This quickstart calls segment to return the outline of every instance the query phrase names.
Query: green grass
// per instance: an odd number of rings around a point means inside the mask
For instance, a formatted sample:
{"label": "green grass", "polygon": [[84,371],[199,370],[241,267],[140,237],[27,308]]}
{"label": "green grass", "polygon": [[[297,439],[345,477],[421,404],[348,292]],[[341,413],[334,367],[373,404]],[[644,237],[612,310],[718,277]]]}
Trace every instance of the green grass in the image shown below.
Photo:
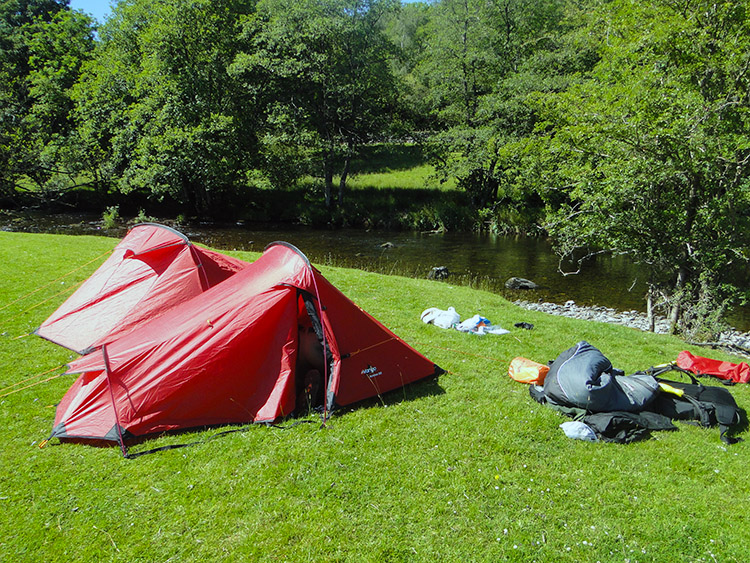
{"label": "green grass", "polygon": [[[433,230],[473,230],[477,224],[476,213],[472,211],[466,193],[458,189],[454,179],[442,182],[418,145],[375,144],[362,147],[360,156],[352,162],[344,196],[344,205],[337,209],[333,222],[341,225],[394,230],[401,229],[426,231]],[[300,181],[298,188],[309,195],[301,210],[298,205],[286,205],[281,208],[290,211],[305,224],[322,225],[331,221],[330,214],[322,206],[322,180],[309,176]],[[334,199],[338,195],[339,175],[333,178],[334,184]]]}
{"label": "green grass", "polygon": [[409,144],[392,144],[384,143],[365,146],[361,148],[360,157],[352,162],[352,173],[347,183],[348,187],[353,190],[364,189],[405,189],[409,190],[422,189],[444,191],[451,191],[457,189],[455,180],[451,179],[445,182],[440,182],[436,175],[434,166],[430,163],[419,145]]}
{"label": "green grass", "polygon": [[456,190],[457,186],[454,178],[442,182],[438,179],[434,166],[429,163],[420,146],[411,144],[393,144],[383,143],[362,147],[360,157],[352,162],[352,172],[347,182],[347,186],[351,191],[364,190],[422,190],[448,192]]}
{"label": "green grass", "polygon": [[357,173],[348,178],[347,188],[351,190],[372,189],[381,189],[434,190],[443,192],[457,189],[454,179],[441,183],[435,176],[434,166],[424,164],[405,170],[388,170],[379,172]]}
{"label": "green grass", "polygon": [[[361,147],[357,158],[353,159],[351,163],[350,174],[347,180],[347,189],[352,191],[363,190],[405,190],[452,191],[457,189],[454,178],[442,183],[437,177],[435,168],[424,154],[420,146],[413,144],[399,144],[379,143]],[[301,184],[309,186],[317,181],[311,177],[306,177]],[[341,176],[334,176],[334,184],[337,188]],[[339,163],[338,169],[344,165]]]}
{"label": "green grass", "polygon": [[[681,425],[678,432],[656,434],[649,440],[624,446],[568,440],[557,426],[565,419],[530,400],[526,386],[508,379],[507,364],[518,355],[545,362],[582,338],[598,346],[618,367],[632,371],[674,359],[685,344],[672,337],[648,334],[620,327],[549,316],[519,309],[495,294],[440,283],[323,267],[322,272],[352,299],[449,372],[434,381],[426,381],[336,414],[324,430],[312,423],[284,430],[260,427],[219,437],[196,447],[166,451],[127,461],[118,450],[67,444],[36,447],[50,433],[55,406],[75,377],[64,376],[0,398],[0,424],[3,440],[0,456],[0,561],[492,561],[659,561],[745,561],[750,548],[750,486],[747,479],[747,442],[727,447],[719,441],[718,430]],[[28,334],[65,298],[60,293],[86,277],[116,243],[115,239],[0,233],[0,384],[3,388],[70,360],[73,354]],[[477,337],[422,324],[418,316],[426,307],[454,305],[464,318],[477,312],[508,328],[520,320],[535,323],[533,331],[513,330],[510,335]],[[218,429],[186,435],[162,437],[135,449],[204,439],[218,433]],[[749,388],[740,385],[731,389],[743,409],[750,405]],[[693,353],[735,360],[730,356],[688,347]],[[39,286],[45,289],[10,305]],[[94,259],[67,278],[57,278]],[[247,260],[258,255],[236,253]]]}
{"label": "green grass", "polygon": [[[473,230],[477,223],[476,213],[472,211],[466,193],[458,189],[454,179],[442,182],[418,145],[381,143],[361,147],[359,156],[352,161],[344,195],[344,205],[337,209],[334,221],[341,225],[371,228],[422,230]],[[322,180],[308,176],[300,181],[298,188],[309,194],[304,209],[292,209],[295,214],[304,224],[323,225],[331,220],[330,214],[322,207]],[[334,198],[337,197],[340,175],[333,178],[334,188]]]}

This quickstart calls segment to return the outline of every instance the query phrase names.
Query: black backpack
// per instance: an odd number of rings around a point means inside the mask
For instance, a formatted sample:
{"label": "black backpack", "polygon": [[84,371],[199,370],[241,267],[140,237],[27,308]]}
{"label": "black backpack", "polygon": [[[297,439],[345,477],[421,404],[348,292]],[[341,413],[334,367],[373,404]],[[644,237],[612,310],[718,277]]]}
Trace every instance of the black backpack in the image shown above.
{"label": "black backpack", "polygon": [[[683,392],[681,396],[673,393],[662,391],[646,409],[666,416],[674,420],[688,420],[695,421],[701,426],[707,427],[718,425],[722,442],[732,444],[742,439],[728,436],[729,431],[742,422],[741,410],[727,388],[714,386],[704,386],[688,371],[672,365],[661,368],[652,368],[646,371],[655,377],[658,381]],[[659,375],[673,371],[686,375],[692,382],[687,383],[663,379]]]}

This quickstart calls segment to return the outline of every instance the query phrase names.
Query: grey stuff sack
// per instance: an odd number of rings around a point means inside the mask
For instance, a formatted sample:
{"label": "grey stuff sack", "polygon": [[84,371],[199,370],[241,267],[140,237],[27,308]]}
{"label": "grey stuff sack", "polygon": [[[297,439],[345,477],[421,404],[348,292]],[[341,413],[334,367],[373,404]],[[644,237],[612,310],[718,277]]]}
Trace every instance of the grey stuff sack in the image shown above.
{"label": "grey stuff sack", "polygon": [[659,390],[658,383],[654,377],[643,374],[628,376],[622,375],[622,371],[614,369],[610,361],[597,348],[585,341],[581,342],[561,353],[552,364],[544,382],[544,393],[547,400],[558,405],[582,408],[592,413],[618,411],[639,412],[656,397]]}

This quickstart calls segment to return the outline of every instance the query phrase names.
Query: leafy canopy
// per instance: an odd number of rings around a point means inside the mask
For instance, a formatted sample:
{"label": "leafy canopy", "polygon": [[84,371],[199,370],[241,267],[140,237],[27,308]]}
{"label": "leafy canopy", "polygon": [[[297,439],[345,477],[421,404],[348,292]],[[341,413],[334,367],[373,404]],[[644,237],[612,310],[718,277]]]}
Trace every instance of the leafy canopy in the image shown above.
{"label": "leafy canopy", "polygon": [[537,107],[546,120],[541,127],[546,136],[538,155],[554,167],[542,189],[549,202],[559,201],[561,191],[566,201],[550,211],[549,231],[560,240],[561,251],[567,255],[582,247],[620,252],[648,266],[650,291],[660,296],[683,331],[693,333],[708,330],[707,325],[728,302],[737,268],[746,266],[750,235],[750,147],[748,143],[750,40],[745,2],[718,4],[699,0],[678,4],[665,0],[654,0],[645,3],[622,0],[608,4],[592,18],[590,30],[600,30],[601,59],[589,77],[564,92],[539,97]]}

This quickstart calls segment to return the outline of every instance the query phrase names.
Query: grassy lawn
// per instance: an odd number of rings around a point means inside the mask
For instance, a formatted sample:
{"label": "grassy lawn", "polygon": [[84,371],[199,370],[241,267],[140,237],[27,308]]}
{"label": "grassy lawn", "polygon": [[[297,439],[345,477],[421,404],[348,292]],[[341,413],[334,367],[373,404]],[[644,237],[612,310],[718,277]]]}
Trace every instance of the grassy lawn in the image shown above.
{"label": "grassy lawn", "polygon": [[346,185],[351,189],[405,189],[409,190],[422,189],[449,191],[457,189],[454,178],[442,183],[437,179],[434,166],[430,164],[421,147],[414,144],[397,144],[384,143],[364,146],[360,150],[360,156],[352,162],[351,175]]}
{"label": "grassy lawn", "polygon": [[[507,366],[515,355],[546,362],[582,338],[596,345],[620,368],[630,372],[674,359],[686,345],[676,338],[526,311],[491,293],[434,282],[322,266],[323,273],[347,295],[449,373],[335,414],[325,429],[309,423],[283,430],[260,426],[219,437],[192,448],[170,450],[126,461],[117,449],[64,444],[37,445],[50,434],[55,406],[76,376],[62,376],[0,398],[0,425],[4,442],[0,454],[0,561],[461,561],[617,561],[626,562],[745,561],[750,548],[750,486],[747,479],[747,442],[724,447],[716,430],[679,424],[679,430],[626,446],[568,440],[557,426],[566,419],[531,400],[526,386],[508,379]],[[29,334],[64,300],[66,293],[95,269],[117,241],[109,238],[0,233],[0,396],[37,380],[9,387],[71,360],[75,355]],[[453,305],[465,319],[477,312],[513,331],[508,335],[479,337],[424,325],[418,318],[423,309]],[[160,438],[134,449],[207,439],[218,429]],[[750,407],[748,386],[735,386],[732,392],[743,409]],[[687,346],[695,354],[738,361],[728,355]],[[535,324],[531,332],[512,328],[520,320]],[[258,255],[235,253],[250,261]]]}
{"label": "grassy lawn", "polygon": [[[373,228],[423,230],[472,230],[477,224],[476,213],[471,209],[466,192],[457,188],[454,178],[442,183],[419,146],[406,144],[398,145],[384,143],[362,147],[360,156],[352,162],[344,194],[344,204],[338,211],[344,224]],[[295,209],[295,216],[306,224],[326,224],[331,217],[322,207],[323,187],[320,179],[309,176],[300,181],[299,188],[308,194],[315,193],[306,200],[303,209]],[[333,177],[335,199],[338,194],[340,176]],[[315,208],[320,216],[315,215]]]}

